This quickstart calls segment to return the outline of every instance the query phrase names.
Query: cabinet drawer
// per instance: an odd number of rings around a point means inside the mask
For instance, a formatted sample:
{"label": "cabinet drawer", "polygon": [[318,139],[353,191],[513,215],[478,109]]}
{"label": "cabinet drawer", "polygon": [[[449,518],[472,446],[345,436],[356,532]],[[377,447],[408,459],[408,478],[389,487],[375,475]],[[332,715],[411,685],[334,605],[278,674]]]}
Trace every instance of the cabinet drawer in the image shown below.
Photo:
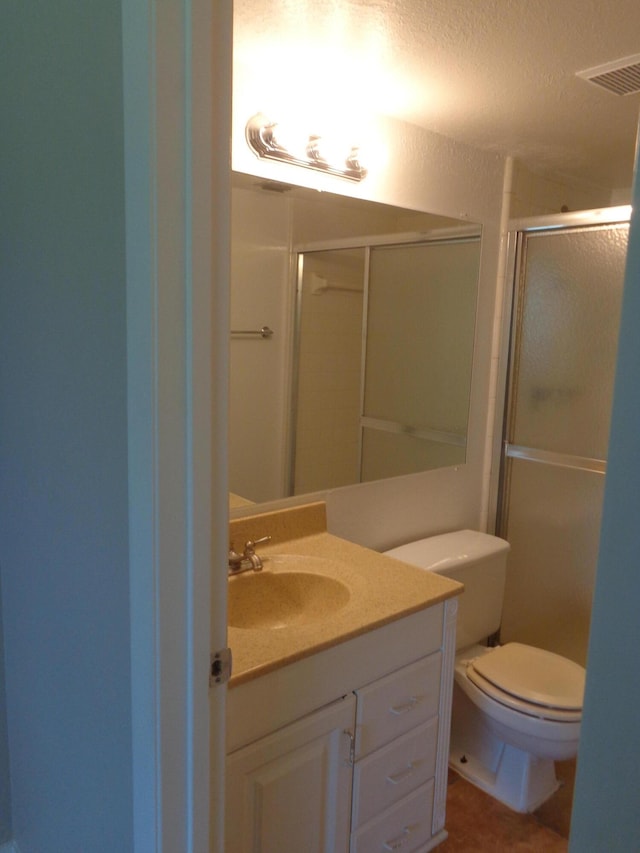
{"label": "cabinet drawer", "polygon": [[438,716],[433,718],[388,744],[357,763],[354,772],[352,827],[356,829],[426,782],[435,775],[438,726]]}
{"label": "cabinet drawer", "polygon": [[441,653],[437,652],[357,691],[356,757],[360,758],[405,733],[438,713],[441,664]]}
{"label": "cabinet drawer", "polygon": [[382,814],[362,827],[352,835],[350,853],[386,853],[397,850],[407,853],[417,850],[431,838],[434,783],[432,779]]}

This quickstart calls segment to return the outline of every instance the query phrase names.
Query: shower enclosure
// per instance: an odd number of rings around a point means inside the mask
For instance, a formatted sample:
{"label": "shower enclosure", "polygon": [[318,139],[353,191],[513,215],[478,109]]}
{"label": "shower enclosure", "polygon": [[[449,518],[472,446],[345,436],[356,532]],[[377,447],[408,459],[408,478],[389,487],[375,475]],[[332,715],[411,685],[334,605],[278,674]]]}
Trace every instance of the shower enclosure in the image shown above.
{"label": "shower enclosure", "polygon": [[598,546],[618,331],[628,231],[628,212],[622,208],[522,222],[511,235],[510,249],[514,279],[509,376],[505,421],[497,533],[511,543],[501,638],[503,642],[515,640],[539,646],[585,663]]}

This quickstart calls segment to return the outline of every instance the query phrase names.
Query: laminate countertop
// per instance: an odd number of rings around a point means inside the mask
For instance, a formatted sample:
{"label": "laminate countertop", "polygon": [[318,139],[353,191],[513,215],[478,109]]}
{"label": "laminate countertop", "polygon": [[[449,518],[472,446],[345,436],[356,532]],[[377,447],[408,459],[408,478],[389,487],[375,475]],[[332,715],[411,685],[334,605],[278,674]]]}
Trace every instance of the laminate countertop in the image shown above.
{"label": "laminate countertop", "polygon": [[[339,583],[329,584],[323,600],[308,617],[279,627],[264,627],[259,624],[246,627],[228,624],[228,643],[232,651],[233,663],[230,688],[388,623],[439,603],[463,592],[463,585],[440,575],[420,569],[333,535],[327,532],[325,503],[316,503],[237,519],[230,521],[230,540],[241,553],[247,540],[257,540],[269,534],[271,541],[256,548],[265,564],[261,572],[248,571],[229,578],[230,604],[233,597],[233,585],[251,583],[259,574],[288,572],[319,573]],[[248,615],[230,606],[230,622],[246,622]]]}

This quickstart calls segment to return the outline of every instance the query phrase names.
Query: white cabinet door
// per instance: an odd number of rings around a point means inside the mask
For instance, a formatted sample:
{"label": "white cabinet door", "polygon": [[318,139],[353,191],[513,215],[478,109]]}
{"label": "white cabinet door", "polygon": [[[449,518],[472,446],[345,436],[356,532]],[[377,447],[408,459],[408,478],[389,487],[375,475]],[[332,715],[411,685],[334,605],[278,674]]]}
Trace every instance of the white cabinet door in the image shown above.
{"label": "white cabinet door", "polygon": [[229,755],[227,760],[226,853],[343,853],[348,853],[349,843],[352,772],[350,752],[355,720],[355,697],[350,695]]}

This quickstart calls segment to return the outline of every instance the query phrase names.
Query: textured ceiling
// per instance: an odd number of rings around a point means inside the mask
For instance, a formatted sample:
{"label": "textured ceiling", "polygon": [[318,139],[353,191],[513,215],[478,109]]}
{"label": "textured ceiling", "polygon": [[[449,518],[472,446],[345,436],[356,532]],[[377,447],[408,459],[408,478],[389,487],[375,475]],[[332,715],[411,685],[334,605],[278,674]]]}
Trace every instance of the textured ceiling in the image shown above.
{"label": "textured ceiling", "polygon": [[294,107],[326,98],[353,116],[359,108],[396,117],[471,145],[513,155],[537,172],[614,189],[630,186],[640,95],[616,96],[576,77],[576,72],[640,52],[640,0],[276,0],[234,0],[234,76],[237,84],[256,93],[256,109],[276,97]]}

